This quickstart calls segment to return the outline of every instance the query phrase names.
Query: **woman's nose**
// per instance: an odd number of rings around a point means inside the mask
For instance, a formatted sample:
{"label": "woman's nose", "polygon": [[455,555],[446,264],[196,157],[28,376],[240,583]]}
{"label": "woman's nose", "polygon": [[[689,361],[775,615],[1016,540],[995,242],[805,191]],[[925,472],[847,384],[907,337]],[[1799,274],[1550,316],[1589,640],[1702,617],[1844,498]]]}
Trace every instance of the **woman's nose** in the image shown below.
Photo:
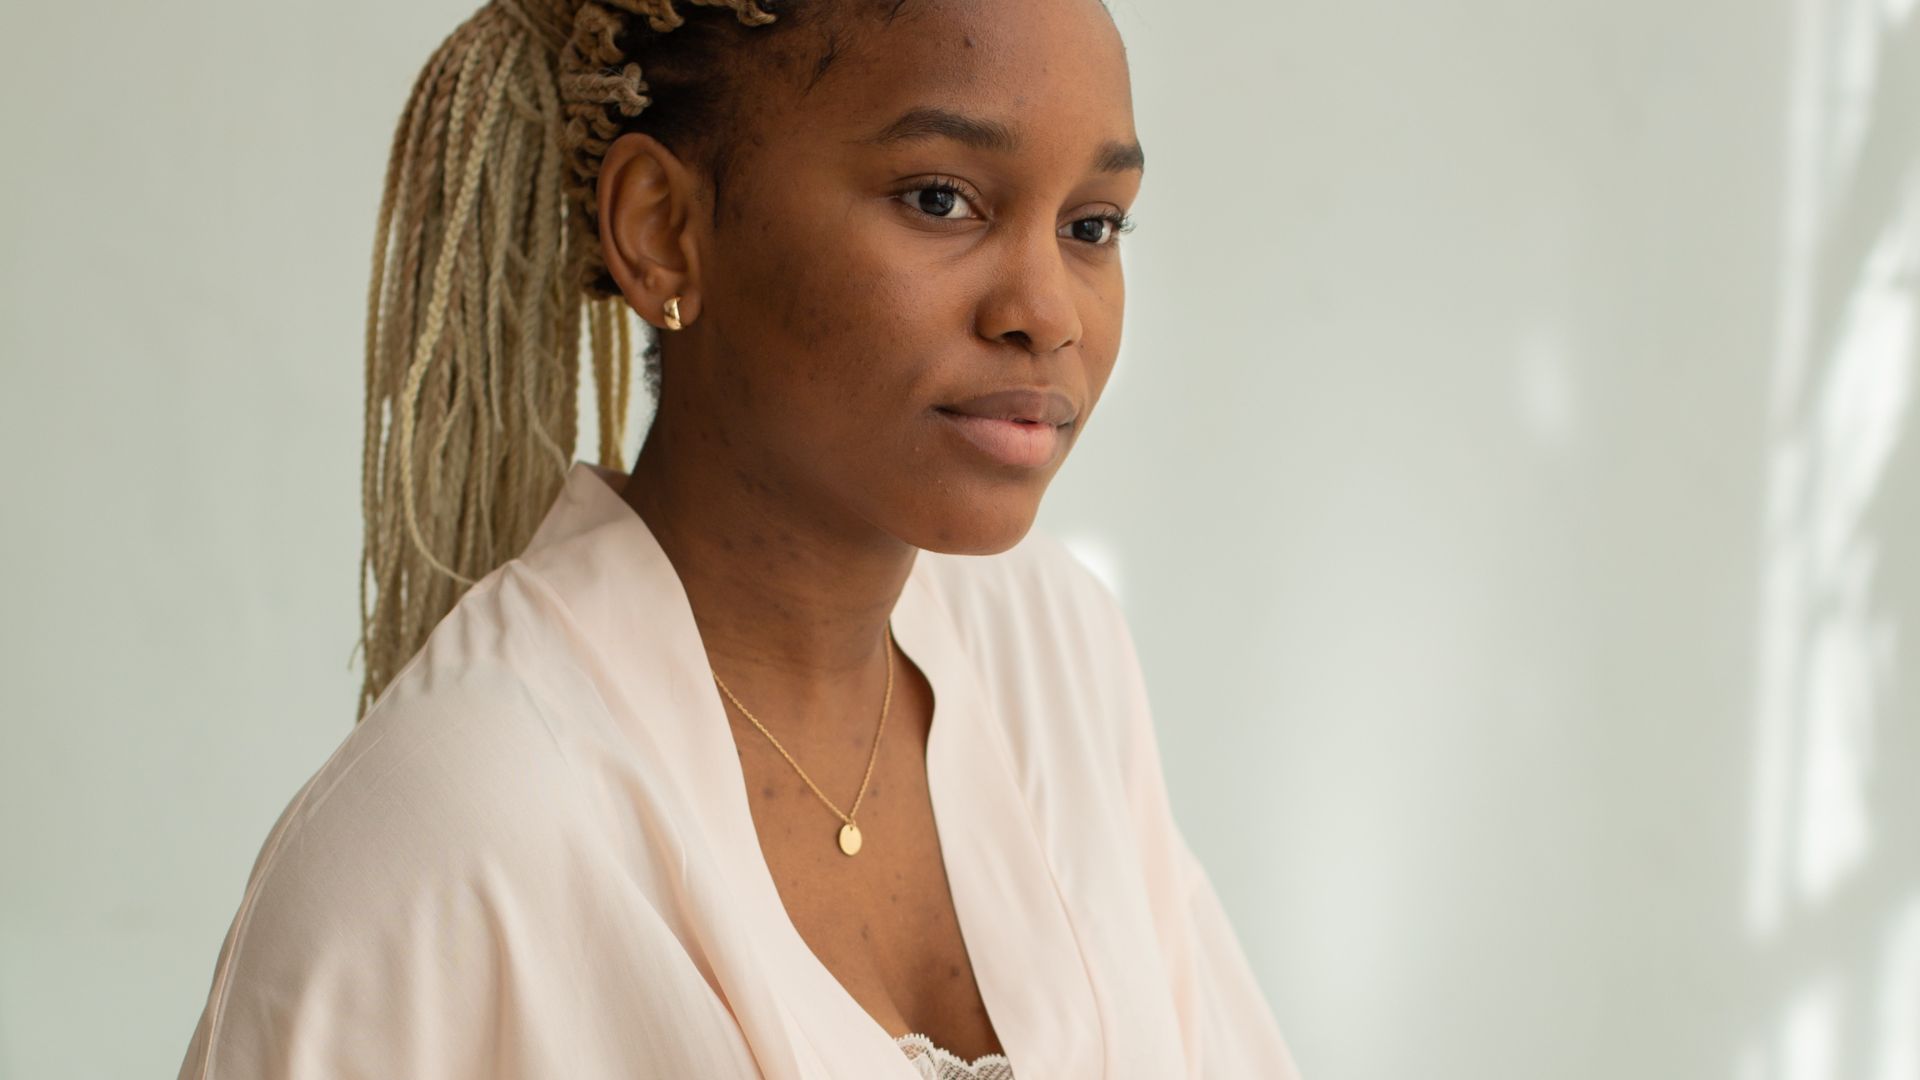
{"label": "woman's nose", "polygon": [[1076,279],[1062,246],[1073,241],[1061,239],[1048,223],[1007,233],[995,271],[995,281],[981,307],[978,319],[980,335],[998,341],[1010,341],[1035,354],[1047,354],[1077,342],[1083,334],[1078,304],[1084,285]]}

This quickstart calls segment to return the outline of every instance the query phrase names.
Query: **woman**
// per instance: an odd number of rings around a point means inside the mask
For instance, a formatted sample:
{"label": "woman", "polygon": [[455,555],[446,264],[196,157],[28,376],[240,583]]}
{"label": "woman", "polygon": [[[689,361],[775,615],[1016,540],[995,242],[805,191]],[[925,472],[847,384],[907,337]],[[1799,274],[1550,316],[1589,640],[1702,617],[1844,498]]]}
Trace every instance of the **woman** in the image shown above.
{"label": "woman", "polygon": [[[493,0],[429,61],[399,128],[381,215],[369,328],[367,685],[360,724],[292,800],[266,840],[221,953],[182,1077],[1130,1078],[1295,1076],[1292,1061],[1212,888],[1171,818],[1140,667],[1114,598],[1033,522],[1042,493],[1092,413],[1119,349],[1124,284],[1116,243],[1143,175],[1122,40],[1100,0]],[[630,474],[569,459],[581,301],[585,299],[601,417],[624,417],[629,308],[651,326],[646,374],[658,408]],[[601,462],[618,455],[622,432],[601,423]]]}

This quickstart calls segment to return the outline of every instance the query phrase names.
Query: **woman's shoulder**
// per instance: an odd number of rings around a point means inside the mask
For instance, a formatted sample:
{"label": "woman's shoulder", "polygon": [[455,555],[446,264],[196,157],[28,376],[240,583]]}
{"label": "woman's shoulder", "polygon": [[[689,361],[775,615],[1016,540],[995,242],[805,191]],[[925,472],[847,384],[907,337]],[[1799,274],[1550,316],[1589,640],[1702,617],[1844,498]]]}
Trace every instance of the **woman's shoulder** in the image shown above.
{"label": "woman's shoulder", "polygon": [[1146,707],[1145,692],[1129,628],[1115,592],[1054,533],[1035,527],[1013,547],[991,556],[968,556],[923,552],[926,579],[954,629],[956,643],[992,700],[1018,756],[1040,763],[1059,761],[1091,745],[1108,746],[1118,755],[1129,740],[1126,729]]}
{"label": "woman's shoulder", "polygon": [[1109,625],[1122,618],[1117,598],[1109,584],[1074,553],[1058,535],[1036,524],[1012,547],[992,555],[965,555],[923,551],[916,558],[925,561],[924,573],[964,631],[989,632],[1006,629],[1008,623],[1046,623],[1065,628],[1091,622]]}
{"label": "woman's shoulder", "polygon": [[465,878],[477,865],[551,859],[572,805],[569,760],[555,718],[567,708],[553,674],[554,636],[539,587],[509,564],[471,586],[283,810],[257,860],[253,884],[323,903],[353,900],[358,905]]}
{"label": "woman's shoulder", "polygon": [[1013,547],[985,557],[924,552],[917,557],[929,560],[924,574],[956,632],[959,642],[984,677],[1007,693],[1061,691],[1077,695],[1086,706],[1108,713],[1138,686],[1133,638],[1115,590],[1055,534],[1036,525]]}
{"label": "woman's shoulder", "polygon": [[[364,1074],[400,1060],[441,1062],[434,1075],[505,1075],[513,1066],[483,1061],[493,1043],[471,1037],[510,1013],[560,1018],[593,970],[591,955],[544,935],[549,927],[586,925],[605,917],[609,896],[603,823],[582,796],[573,743],[558,722],[563,712],[597,707],[552,673],[566,632],[537,583],[510,563],[470,588],[337,747],[287,802],[260,847],[217,962],[208,1001],[182,1076],[221,1060],[219,1075],[293,1075]],[[650,943],[672,942],[664,925],[638,892],[621,896],[623,928]],[[553,1000],[525,1002],[510,998],[517,980],[551,988]]]}

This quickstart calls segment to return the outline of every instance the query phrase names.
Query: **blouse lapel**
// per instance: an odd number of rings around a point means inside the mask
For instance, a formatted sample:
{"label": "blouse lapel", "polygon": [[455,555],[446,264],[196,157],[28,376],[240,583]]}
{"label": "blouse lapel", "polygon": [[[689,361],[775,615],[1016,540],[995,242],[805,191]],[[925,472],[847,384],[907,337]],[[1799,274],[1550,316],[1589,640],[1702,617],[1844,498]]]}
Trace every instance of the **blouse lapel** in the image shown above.
{"label": "blouse lapel", "polygon": [[1017,780],[1001,723],[975,662],[964,647],[955,618],[930,578],[931,562],[944,556],[922,553],[896,605],[892,620],[896,642],[921,668],[934,688],[935,705],[927,752],[931,797],[955,908],[981,994],[1017,1078],[1104,1076],[1104,1039],[1094,991],[1078,941]]}

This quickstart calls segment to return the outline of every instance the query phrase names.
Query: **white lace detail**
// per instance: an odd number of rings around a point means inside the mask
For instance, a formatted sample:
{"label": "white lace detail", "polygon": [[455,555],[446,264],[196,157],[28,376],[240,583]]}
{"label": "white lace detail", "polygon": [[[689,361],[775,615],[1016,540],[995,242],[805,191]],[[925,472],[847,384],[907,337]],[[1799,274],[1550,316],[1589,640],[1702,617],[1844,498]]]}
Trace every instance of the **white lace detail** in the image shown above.
{"label": "white lace detail", "polygon": [[1010,1061],[1002,1054],[985,1054],[970,1063],[949,1051],[934,1044],[930,1037],[922,1033],[914,1032],[895,1038],[896,1042],[919,1071],[924,1080],[1014,1080]]}

